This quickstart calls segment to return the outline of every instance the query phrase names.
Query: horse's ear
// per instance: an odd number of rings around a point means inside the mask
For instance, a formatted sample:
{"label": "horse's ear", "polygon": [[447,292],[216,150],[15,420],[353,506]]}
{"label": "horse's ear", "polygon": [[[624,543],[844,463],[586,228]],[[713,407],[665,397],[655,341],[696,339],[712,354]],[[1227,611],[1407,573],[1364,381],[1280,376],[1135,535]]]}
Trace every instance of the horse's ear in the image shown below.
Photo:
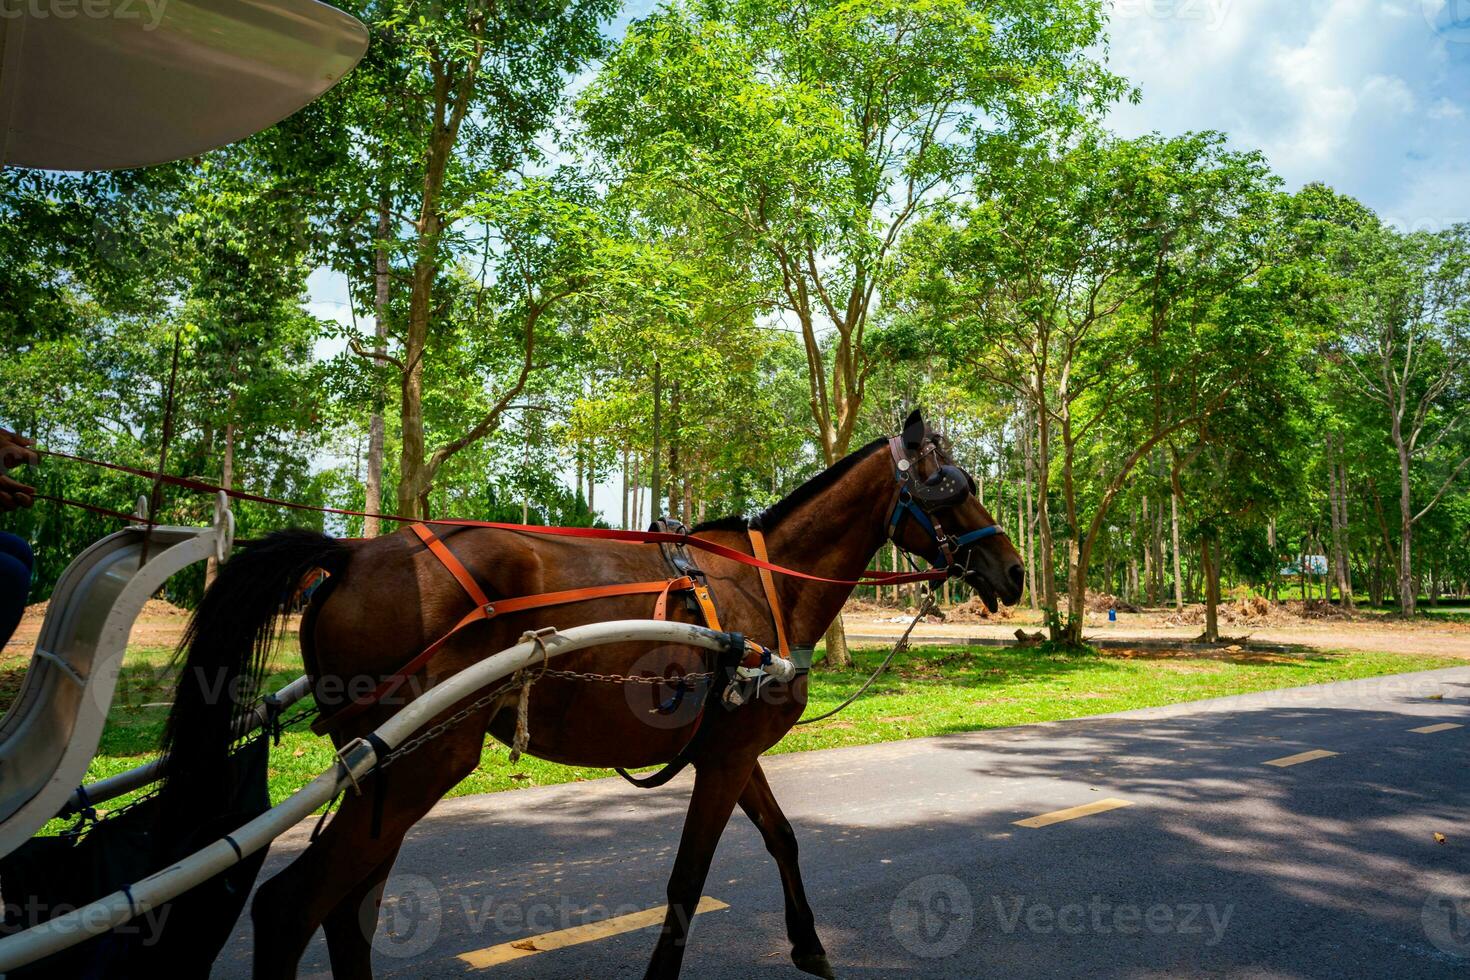
{"label": "horse's ear", "polygon": [[902,438],[905,445],[910,451],[917,451],[922,445],[926,431],[926,424],[922,416],[921,409],[916,408],[910,414],[904,424],[902,432]]}

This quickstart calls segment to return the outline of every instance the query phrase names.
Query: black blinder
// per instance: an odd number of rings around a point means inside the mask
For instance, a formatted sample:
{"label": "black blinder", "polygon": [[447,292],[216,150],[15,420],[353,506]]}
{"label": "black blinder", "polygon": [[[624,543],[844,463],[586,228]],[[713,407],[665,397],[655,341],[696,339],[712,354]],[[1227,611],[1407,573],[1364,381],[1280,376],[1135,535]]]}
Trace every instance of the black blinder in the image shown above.
{"label": "black blinder", "polygon": [[925,481],[916,485],[913,490],[913,496],[927,509],[951,506],[961,503],[970,491],[971,484],[968,475],[959,467],[947,464],[941,466],[939,470]]}

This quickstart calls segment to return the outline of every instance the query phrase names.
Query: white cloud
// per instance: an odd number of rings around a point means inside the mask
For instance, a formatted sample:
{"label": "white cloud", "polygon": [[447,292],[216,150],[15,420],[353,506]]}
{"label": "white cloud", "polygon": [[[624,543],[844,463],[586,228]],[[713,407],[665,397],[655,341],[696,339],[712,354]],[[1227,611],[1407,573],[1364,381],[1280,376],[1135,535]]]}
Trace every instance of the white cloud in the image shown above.
{"label": "white cloud", "polygon": [[1228,133],[1237,147],[1261,149],[1291,188],[1320,179],[1402,223],[1423,226],[1470,218],[1470,44],[1435,11],[1442,0],[1219,0],[1218,19],[1164,15],[1162,0],[1155,16],[1116,17],[1112,23],[1112,67],[1142,87],[1143,104],[1118,108],[1112,124],[1126,135],[1214,128]]}
{"label": "white cloud", "polygon": [[1466,109],[1447,98],[1442,98],[1433,104],[1428,111],[1428,118],[1437,120],[1459,119],[1465,117]]}

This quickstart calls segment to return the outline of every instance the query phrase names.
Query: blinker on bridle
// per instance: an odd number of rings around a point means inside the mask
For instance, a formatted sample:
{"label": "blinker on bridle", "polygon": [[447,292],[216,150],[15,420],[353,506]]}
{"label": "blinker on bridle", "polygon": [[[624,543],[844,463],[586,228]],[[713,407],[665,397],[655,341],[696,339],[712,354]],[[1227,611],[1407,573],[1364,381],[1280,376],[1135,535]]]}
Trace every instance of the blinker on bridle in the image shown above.
{"label": "blinker on bridle", "polygon": [[961,575],[968,571],[968,553],[963,563],[957,564],[955,559],[959,552],[984,539],[1006,533],[996,524],[973,530],[952,538],[946,534],[934,513],[938,510],[958,505],[975,489],[967,473],[949,460],[931,434],[926,436],[927,447],[919,455],[934,453],[940,465],[935,473],[923,481],[917,479],[914,462],[900,434],[889,439],[889,448],[895,462],[896,497],[888,524],[888,538],[892,540],[905,516],[913,519],[938,547],[941,563],[936,566]]}

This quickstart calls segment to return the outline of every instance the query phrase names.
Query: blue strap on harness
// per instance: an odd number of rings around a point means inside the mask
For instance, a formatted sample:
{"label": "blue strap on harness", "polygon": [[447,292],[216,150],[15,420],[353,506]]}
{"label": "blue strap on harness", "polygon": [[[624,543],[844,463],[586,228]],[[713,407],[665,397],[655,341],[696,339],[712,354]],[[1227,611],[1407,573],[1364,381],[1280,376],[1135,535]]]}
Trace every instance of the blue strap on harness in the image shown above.
{"label": "blue strap on harness", "polygon": [[960,548],[980,540],[1003,533],[999,525],[992,525],[968,532],[952,539],[956,548]]}

